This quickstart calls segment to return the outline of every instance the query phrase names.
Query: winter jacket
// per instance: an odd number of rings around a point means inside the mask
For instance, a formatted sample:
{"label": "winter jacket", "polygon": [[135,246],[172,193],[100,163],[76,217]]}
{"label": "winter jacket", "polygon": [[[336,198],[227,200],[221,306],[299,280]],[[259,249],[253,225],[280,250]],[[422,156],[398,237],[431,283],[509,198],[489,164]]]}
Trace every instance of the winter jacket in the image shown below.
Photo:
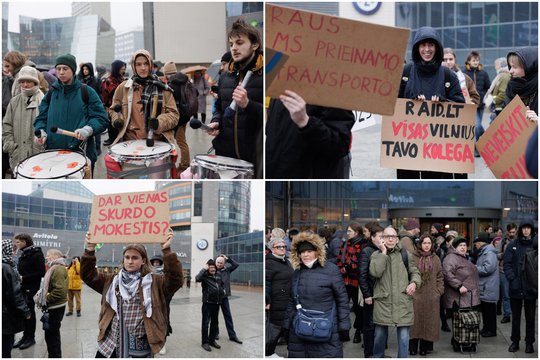
{"label": "winter jacket", "polygon": [[[65,85],[57,81],[50,88],[51,96],[45,96],[39,107],[39,113],[34,122],[34,129],[43,129],[47,134],[47,139],[45,145],[47,149],[63,149],[78,150],[82,142],[76,138],[51,132],[51,128],[54,127],[72,132],[85,126],[89,126],[93,129],[93,134],[100,134],[107,128],[108,118],[102,103],[94,89],[87,87],[88,98],[88,104],[84,103],[81,93],[81,83],[78,79],[74,79],[72,84]],[[93,135],[87,139],[87,150],[86,154],[93,163],[97,160],[97,152]]]}
{"label": "winter jacket", "polygon": [[29,98],[22,94],[20,94],[12,98],[7,108],[6,113],[3,119],[2,135],[3,151],[9,153],[10,157],[9,160],[11,169],[15,170],[18,164],[23,160],[44,150],[44,146],[35,144],[33,126],[34,120],[38,114],[38,107],[44,96],[42,92],[38,90],[36,94]]}
{"label": "winter jacket", "polygon": [[12,97],[11,92],[14,82],[14,80],[12,76],[8,76],[2,75],[2,117],[4,117],[6,113],[8,105],[9,104]]}
{"label": "winter jacket", "polygon": [[227,297],[232,295],[231,294],[231,289],[230,285],[231,281],[230,278],[230,274],[238,268],[239,264],[231,258],[227,257],[227,259],[224,265],[224,269],[217,269],[220,274],[222,279],[225,292]]}
{"label": "winter jacket", "polygon": [[30,315],[30,311],[24,299],[18,274],[15,271],[10,264],[2,262],[2,334],[4,335],[17,333],[24,330],[24,319]]}
{"label": "winter jacket", "polygon": [[46,301],[47,307],[52,308],[59,307],[63,305],[67,302],[68,276],[66,268],[62,265],[55,268],[54,269],[50,279],[49,286],[47,290]]}
{"label": "winter jacket", "polygon": [[337,264],[339,269],[343,276],[345,285],[350,285],[358,288],[360,259],[360,254],[366,242],[360,235],[344,242],[340,248],[338,257],[337,258]]}
{"label": "winter jacket", "polygon": [[499,287],[500,287],[497,255],[497,251],[493,245],[488,244],[479,249],[476,264],[479,276],[480,298],[481,302],[497,302],[499,298]]}
{"label": "winter jacket", "polygon": [[397,244],[393,249],[388,249],[386,256],[378,250],[372,254],[369,270],[371,275],[375,278],[373,301],[374,299],[373,320],[374,324],[385,326],[412,326],[414,322],[413,297],[406,294],[405,292],[408,285],[415,282],[417,291],[421,284],[420,274],[414,262],[410,253],[408,253],[408,273],[402,257],[400,244]]}
{"label": "winter jacket", "polygon": [[415,245],[415,239],[418,238],[411,233],[411,232],[404,230],[399,232],[399,239],[400,237],[399,243],[401,248],[404,248],[411,253],[412,253],[416,250]]}
{"label": "winter jacket", "polygon": [[265,266],[265,304],[270,304],[269,317],[270,322],[279,326],[282,326],[286,315],[287,306],[291,295],[291,284],[293,273],[293,268],[287,258],[281,259],[271,253],[266,255]]}
{"label": "winter jacket", "polygon": [[123,82],[123,78],[120,74],[120,69],[127,64],[120,60],[115,60],[111,65],[111,74],[106,78],[102,81],[101,86],[100,93],[104,104],[108,110],[112,103],[112,102],[116,88]]}
{"label": "winter jacket", "polygon": [[225,296],[225,292],[222,279],[220,273],[216,271],[216,272],[213,276],[204,268],[195,276],[196,282],[202,282],[202,302],[205,303],[216,304],[220,304]]}
{"label": "winter jacket", "polygon": [[341,233],[336,232],[331,238],[328,243],[328,250],[326,255],[327,261],[333,263],[337,265],[337,259],[339,255],[339,250],[342,244],[343,244],[343,240],[341,236]]}
{"label": "winter jacket", "polygon": [[[101,92],[100,90],[101,86],[101,81],[99,81],[99,83],[94,74],[94,68],[92,64],[93,63],[86,63],[82,65],[81,64],[80,71],[78,77],[81,82],[88,85],[89,86],[94,89],[100,98],[101,98]],[[83,66],[84,66],[88,67],[89,71],[89,75],[85,77],[83,74],[83,69],[82,71]]]}
{"label": "winter jacket", "polygon": [[[182,285],[183,280],[182,275],[182,267],[175,253],[169,248],[163,250],[165,275],[156,274],[152,274],[151,296],[152,298],[152,315],[149,319],[144,311],[143,316],[143,322],[148,341],[149,342],[153,353],[158,353],[165,343],[167,331],[167,311],[166,298],[171,297]],[[98,272],[96,268],[96,257],[94,251],[86,251],[81,260],[81,276],[84,282],[92,289],[102,294],[101,303],[101,308],[98,325],[99,331],[97,341],[103,340],[109,328],[116,313],[106,300],[106,296],[115,274]],[[143,304],[142,291],[138,291],[141,296],[140,302]]]}
{"label": "winter jacket", "polygon": [[359,286],[362,293],[364,299],[366,298],[373,297],[373,291],[376,279],[370,274],[369,269],[372,254],[379,249],[370,241],[369,241],[366,246],[362,250],[360,254],[360,261],[359,282]]}
{"label": "winter jacket", "polygon": [[[466,257],[460,254],[453,248],[449,248],[443,263],[443,270],[445,290],[444,293],[444,302],[445,308],[452,308],[460,304],[462,308],[474,306],[480,304],[479,280],[478,272],[475,265],[470,262]],[[470,293],[465,294],[460,297],[459,288],[461,285],[465,286],[468,290],[472,291],[472,306]]]}
{"label": "winter jacket", "polygon": [[193,83],[195,88],[197,89],[199,94],[198,99],[198,112],[201,113],[206,113],[207,103],[207,98],[210,88],[208,84],[208,81],[203,77],[205,76],[201,76],[198,80],[194,80]]}
{"label": "winter jacket", "polygon": [[[421,339],[434,342],[439,341],[439,332],[440,324],[439,315],[440,298],[444,292],[444,281],[441,263],[438,256],[432,253],[431,257],[433,266],[431,272],[424,274],[421,273],[422,283],[420,287],[416,291],[413,297],[414,313],[414,324],[411,328],[409,337],[412,339]],[[421,258],[417,250],[412,253],[413,255],[412,260],[418,268],[419,259]]]}
{"label": "winter jacket", "polygon": [[[518,230],[518,238],[509,244],[506,248],[503,259],[503,269],[509,283],[509,293],[511,298],[518,299],[533,299],[537,298],[537,295],[530,291],[523,273],[522,270],[523,261],[526,251],[533,247],[534,227],[534,221],[531,219],[526,219],[520,223]],[[526,225],[531,226],[532,229],[530,237],[526,238],[523,236],[522,229]]]}
{"label": "winter jacket", "polygon": [[483,65],[481,64],[476,68],[471,67],[471,66],[467,61],[465,64],[465,68],[463,71],[463,73],[469,76],[474,82],[476,86],[476,90],[479,92],[481,103],[477,106],[480,108],[484,106],[483,100],[486,93],[490,87],[491,83],[488,73],[483,69]]}
{"label": "winter jacket", "polygon": [[287,309],[287,319],[284,324],[284,329],[289,329],[288,357],[297,358],[343,357],[343,348],[339,336],[339,331],[348,331],[351,326],[347,292],[338,268],[335,264],[326,262],[324,247],[324,241],[310,241],[316,248],[317,259],[310,270],[301,261],[297,252],[297,248],[299,236],[291,243],[291,262],[295,270],[293,276],[292,287],[297,280],[299,300],[303,308],[322,311],[329,311],[335,303],[333,331],[330,341],[326,343],[307,342],[297,337],[291,324],[296,311],[294,293],[292,289]]}
{"label": "winter jacket", "polygon": [[80,273],[80,262],[77,262],[77,263],[73,265],[68,268],[68,290],[81,290],[82,288],[82,281]]}
{"label": "winter jacket", "polygon": [[46,272],[44,255],[40,247],[30,246],[23,249],[19,258],[18,265],[18,271],[22,279],[21,288],[23,293],[27,293],[32,296],[39,290],[41,281]]}
{"label": "winter jacket", "polygon": [[[256,177],[260,178],[262,174],[262,138],[264,90],[262,69],[263,65],[263,55],[256,55],[252,62],[242,69],[237,69],[232,61],[229,65],[228,70],[220,76],[219,85],[219,96],[215,104],[216,108],[212,118],[212,122],[218,122],[220,134],[212,142],[217,155],[248,161],[254,165]],[[232,95],[235,89],[242,81],[248,70],[253,70],[253,74],[245,87],[249,101],[245,109],[238,107],[232,118],[223,116],[232,101]]]}
{"label": "winter jacket", "polygon": [[504,71],[499,72],[496,86],[493,89],[492,93],[493,99],[493,103],[495,107],[495,110],[502,111],[503,106],[506,95],[506,88],[511,78],[511,76],[507,69],[506,71],[502,70]]}
{"label": "winter jacket", "polygon": [[266,177],[278,179],[342,178],[343,176],[339,174],[338,161],[349,153],[350,146],[352,139],[351,130],[355,120],[352,111],[312,105],[307,105],[306,109],[309,120],[306,126],[300,129],[292,120],[289,112],[280,100],[272,98],[268,111],[268,120],[266,124]]}
{"label": "winter jacket", "polygon": [[510,51],[507,55],[507,61],[510,55],[515,55],[519,57],[524,66],[525,76],[522,78],[511,78],[507,85],[506,92],[505,105],[512,101],[515,95],[519,95],[523,103],[538,114],[538,47],[525,47]]}
{"label": "winter jacket", "polygon": [[499,266],[499,272],[503,272],[504,273],[503,265],[503,261],[504,253],[507,247],[513,240],[510,239],[506,237],[504,237],[504,238],[494,244],[495,247],[498,253],[497,254]]}

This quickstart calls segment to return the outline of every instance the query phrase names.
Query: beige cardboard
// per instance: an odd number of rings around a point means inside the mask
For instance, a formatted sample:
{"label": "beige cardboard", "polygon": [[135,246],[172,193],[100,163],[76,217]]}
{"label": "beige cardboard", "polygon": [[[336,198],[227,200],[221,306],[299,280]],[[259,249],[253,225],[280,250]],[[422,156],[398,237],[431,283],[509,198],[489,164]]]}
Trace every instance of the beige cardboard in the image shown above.
{"label": "beige cardboard", "polygon": [[445,102],[420,101],[398,98],[393,116],[384,116],[382,121],[381,142],[381,167],[401,169],[435,171],[453,173],[474,173],[474,136],[476,109],[476,104],[464,104]]}
{"label": "beige cardboard", "polygon": [[144,192],[98,195],[93,198],[93,202],[89,229],[92,243],[162,243],[166,241],[166,236],[169,225],[169,200],[167,191],[154,191],[152,192]]}
{"label": "beige cardboard", "polygon": [[389,115],[393,113],[402,73],[406,48],[410,30],[350,20],[322,14],[266,4],[265,24],[266,42],[269,48],[287,54],[289,58],[272,83],[266,86],[266,95],[275,99],[287,89],[295,91],[310,104]]}
{"label": "beige cardboard", "polygon": [[289,57],[288,55],[282,53],[266,47],[265,52],[265,77],[266,87],[270,86],[270,85],[274,80],[278,74],[279,70],[285,63]]}
{"label": "beige cardboard", "polygon": [[517,95],[504,109],[490,125],[477,143],[478,150],[489,168],[498,179],[526,179],[531,178],[526,169],[525,162],[525,151],[529,139],[536,127],[536,123],[531,122],[526,119],[526,107]]}

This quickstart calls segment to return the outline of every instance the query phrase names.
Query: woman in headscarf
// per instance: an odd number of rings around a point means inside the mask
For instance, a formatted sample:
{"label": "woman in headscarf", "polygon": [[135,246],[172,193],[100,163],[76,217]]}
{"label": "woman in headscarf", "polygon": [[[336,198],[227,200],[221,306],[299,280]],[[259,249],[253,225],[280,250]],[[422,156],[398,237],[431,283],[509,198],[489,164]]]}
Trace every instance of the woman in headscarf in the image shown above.
{"label": "woman in headscarf", "polygon": [[440,298],[444,291],[444,285],[441,261],[434,253],[434,240],[426,233],[421,236],[416,246],[416,250],[413,254],[413,259],[420,273],[422,282],[420,288],[414,293],[414,324],[411,328],[409,350],[410,355],[417,355],[419,350],[420,355],[426,355],[428,351],[432,350],[434,342],[439,340],[439,314]]}
{"label": "woman in headscarf", "polygon": [[96,357],[152,357],[164,346],[167,332],[167,315],[166,298],[173,295],[182,285],[182,267],[175,253],[171,251],[170,246],[173,235],[172,229],[169,229],[166,242],[161,244],[164,262],[164,275],[152,273],[145,247],[140,244],[130,244],[124,250],[122,260],[122,267],[118,274],[114,274],[98,272],[96,267],[95,244],[91,242],[91,235],[87,232],[86,239],[86,249],[81,261],[81,275],[84,282],[90,287],[102,295],[99,323],[98,350]]}

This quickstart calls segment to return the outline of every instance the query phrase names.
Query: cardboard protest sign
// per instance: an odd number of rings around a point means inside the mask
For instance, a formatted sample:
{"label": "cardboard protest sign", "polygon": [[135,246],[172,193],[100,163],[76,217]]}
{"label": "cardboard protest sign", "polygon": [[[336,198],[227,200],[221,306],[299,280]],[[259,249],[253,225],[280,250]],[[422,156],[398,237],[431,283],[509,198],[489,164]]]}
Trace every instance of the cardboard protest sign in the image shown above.
{"label": "cardboard protest sign", "polygon": [[537,125],[531,122],[526,119],[526,107],[517,95],[504,109],[491,124],[477,142],[477,148],[489,168],[498,179],[507,179],[511,178],[520,179],[532,178],[526,170],[525,159],[525,151],[529,139]]}
{"label": "cardboard protest sign", "polygon": [[380,159],[381,157],[381,167],[401,169],[435,171],[453,173],[474,173],[474,150],[476,105],[446,102],[419,101],[406,99],[398,99],[393,116],[384,116],[382,122]]}
{"label": "cardboard protest sign", "polygon": [[266,42],[270,48],[288,55],[289,59],[280,69],[274,80],[266,88],[266,95],[275,99],[287,89],[297,92],[309,104],[363,111],[380,114],[392,114],[399,89],[407,43],[410,30],[350,20],[322,14],[266,4],[265,25]]}
{"label": "cardboard protest sign", "polygon": [[279,52],[269,48],[265,48],[265,81],[267,87],[272,83],[278,73],[280,68],[282,67],[289,57],[289,56],[281,52]]}
{"label": "cardboard protest sign", "polygon": [[93,243],[158,243],[165,242],[169,223],[169,200],[167,191],[155,191],[151,192],[145,192],[112,194],[95,196],[93,200],[89,231]]}

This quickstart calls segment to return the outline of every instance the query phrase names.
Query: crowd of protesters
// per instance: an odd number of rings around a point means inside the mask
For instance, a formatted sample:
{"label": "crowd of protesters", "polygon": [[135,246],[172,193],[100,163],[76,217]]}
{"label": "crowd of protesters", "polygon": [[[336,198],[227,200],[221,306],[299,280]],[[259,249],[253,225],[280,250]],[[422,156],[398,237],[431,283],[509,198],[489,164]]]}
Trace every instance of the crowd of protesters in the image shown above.
{"label": "crowd of protesters", "polygon": [[[265,274],[266,343],[265,352],[266,357],[277,357],[276,348],[278,344],[287,344],[287,357],[343,357],[343,343],[351,340],[350,329],[354,327],[353,343],[362,343],[363,357],[385,357],[389,326],[397,329],[398,358],[433,353],[440,338],[440,331],[459,331],[453,321],[451,330],[446,320],[457,318],[455,314],[464,309],[478,312],[478,332],[481,337],[497,337],[497,315],[503,315],[500,324],[511,323],[511,343],[508,352],[520,351],[522,307],[525,311],[525,353],[534,353],[537,288],[537,236],[533,219],[525,219],[518,225],[511,223],[506,226],[506,234],[488,227],[469,240],[440,223],[431,224],[430,230],[421,234],[419,221],[410,217],[399,233],[391,226],[384,228],[377,222],[369,222],[363,226],[354,222],[348,225],[346,235],[334,226],[300,231],[296,229],[267,228]],[[320,341],[298,334],[299,308],[315,310],[322,314],[332,311],[331,325],[334,329],[330,338]],[[454,351],[461,351],[465,348],[453,336],[451,342]],[[481,351],[476,342],[464,349],[468,351]]]}

